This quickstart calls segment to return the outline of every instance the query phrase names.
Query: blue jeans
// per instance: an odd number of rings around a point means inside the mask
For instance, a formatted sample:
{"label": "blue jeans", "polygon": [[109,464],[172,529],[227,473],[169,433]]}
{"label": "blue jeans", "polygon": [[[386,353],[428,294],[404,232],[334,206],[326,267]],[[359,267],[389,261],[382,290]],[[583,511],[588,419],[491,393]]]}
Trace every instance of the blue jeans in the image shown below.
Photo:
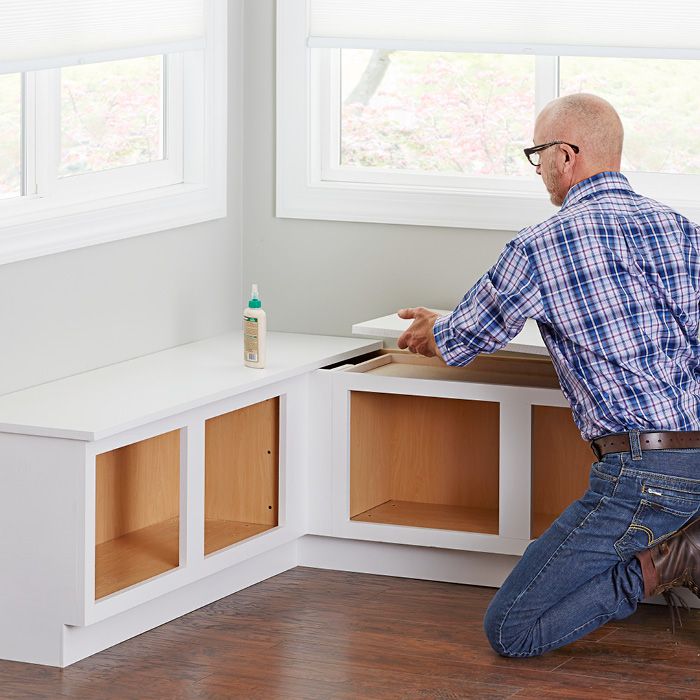
{"label": "blue jeans", "polygon": [[644,584],[640,565],[635,553],[655,545],[700,515],[700,449],[637,451],[610,453],[592,465],[589,487],[583,497],[571,504],[540,538],[530,544],[519,562],[493,599],[485,615],[484,625],[487,637],[494,650],[504,656],[520,657],[535,656],[573,642],[612,619],[622,619],[632,614],[644,596]]}

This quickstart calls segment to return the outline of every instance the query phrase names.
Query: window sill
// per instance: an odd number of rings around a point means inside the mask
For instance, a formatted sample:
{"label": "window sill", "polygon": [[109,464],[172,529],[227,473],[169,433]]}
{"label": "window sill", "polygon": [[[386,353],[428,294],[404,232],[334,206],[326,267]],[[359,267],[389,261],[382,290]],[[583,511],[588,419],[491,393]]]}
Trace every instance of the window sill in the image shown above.
{"label": "window sill", "polygon": [[[516,231],[546,220],[560,209],[550,203],[543,184],[538,182],[542,192],[536,194],[532,188],[504,189],[438,187],[313,180],[305,179],[298,159],[289,158],[283,147],[278,152],[276,217],[285,218],[448,227],[489,230]],[[632,173],[627,175],[633,190],[642,195],[657,200],[695,222],[700,221],[700,200],[691,193],[697,188],[700,176],[669,176]]]}
{"label": "window sill", "polygon": [[444,188],[369,185],[324,182],[309,184],[280,177],[277,184],[277,217],[449,227],[515,231],[544,220],[556,212],[544,193],[540,197],[527,192],[500,193],[491,191],[476,192]]}
{"label": "window sill", "polygon": [[151,190],[128,196],[107,198],[80,205],[72,205],[23,216],[19,215],[0,226],[0,264],[4,264],[170,229],[220,218],[226,216],[226,186],[208,187],[203,185],[181,184]]}

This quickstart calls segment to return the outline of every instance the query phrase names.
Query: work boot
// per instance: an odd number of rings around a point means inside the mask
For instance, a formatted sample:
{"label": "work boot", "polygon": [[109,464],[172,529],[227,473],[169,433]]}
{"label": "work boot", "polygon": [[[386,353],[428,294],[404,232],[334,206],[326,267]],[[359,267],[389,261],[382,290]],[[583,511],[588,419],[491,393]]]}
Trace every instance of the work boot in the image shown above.
{"label": "work boot", "polygon": [[679,606],[688,609],[687,603],[671,589],[678,587],[686,587],[700,599],[700,519],[697,519],[660,544],[636,554],[640,562],[644,581],[644,591],[645,599],[658,594],[663,595],[669,606],[674,633],[676,617],[682,627]]}

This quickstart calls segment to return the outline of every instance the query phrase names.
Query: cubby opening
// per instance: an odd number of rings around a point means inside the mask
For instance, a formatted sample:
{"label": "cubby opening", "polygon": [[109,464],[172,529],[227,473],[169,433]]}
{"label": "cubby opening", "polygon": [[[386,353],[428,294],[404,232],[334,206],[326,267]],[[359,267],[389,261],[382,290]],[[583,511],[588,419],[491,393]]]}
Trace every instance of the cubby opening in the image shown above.
{"label": "cubby opening", "polygon": [[350,518],[359,521],[494,534],[498,534],[499,462],[499,404],[492,402],[351,391],[350,461]]}
{"label": "cubby opening", "polygon": [[570,408],[532,405],[531,538],[539,537],[572,502],[582,496],[587,489],[591,465],[595,459],[588,443],[581,438],[580,431],[574,423]]}
{"label": "cubby opening", "polygon": [[559,388],[558,378],[549,357],[527,355],[520,353],[504,352],[478,356],[466,367],[447,366],[440,358],[428,358],[399,350],[383,350],[377,352],[375,356],[344,370],[353,373],[363,373],[384,376],[451,381],[462,381],[478,383],[545,388]]}
{"label": "cubby opening", "polygon": [[179,518],[180,430],[171,432],[100,454],[96,458],[95,586],[96,600],[179,566]]}
{"label": "cubby opening", "polygon": [[278,526],[279,445],[279,396],[208,420],[205,427],[205,554],[209,554]]}

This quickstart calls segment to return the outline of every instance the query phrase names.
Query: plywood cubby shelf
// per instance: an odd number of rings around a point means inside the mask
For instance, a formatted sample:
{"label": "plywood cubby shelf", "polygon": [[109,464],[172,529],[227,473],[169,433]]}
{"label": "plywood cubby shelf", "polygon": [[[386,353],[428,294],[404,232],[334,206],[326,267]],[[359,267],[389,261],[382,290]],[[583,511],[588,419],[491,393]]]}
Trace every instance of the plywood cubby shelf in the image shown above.
{"label": "plywood cubby shelf", "polygon": [[489,509],[452,505],[390,500],[353,517],[353,521],[374,522],[399,525],[418,526],[427,528],[498,534],[499,521],[498,516],[498,509]]}
{"label": "plywood cubby shelf", "polygon": [[96,460],[95,591],[96,600],[179,566],[179,494],[180,472],[180,431],[177,430],[97,455]]}
{"label": "plywood cubby shelf", "polygon": [[205,426],[205,536],[204,551],[207,555],[278,526],[279,452],[279,398],[277,397],[207,420]]}
{"label": "plywood cubby shelf", "polygon": [[351,391],[350,461],[350,516],[352,520],[432,528],[493,533],[498,533],[498,494],[499,409],[497,403],[419,396]]}
{"label": "plywood cubby shelf", "polygon": [[532,405],[532,429],[531,538],[539,537],[564,510],[573,501],[583,495],[587,488],[591,464],[595,459],[588,443],[583,440],[574,422],[569,408]]}

